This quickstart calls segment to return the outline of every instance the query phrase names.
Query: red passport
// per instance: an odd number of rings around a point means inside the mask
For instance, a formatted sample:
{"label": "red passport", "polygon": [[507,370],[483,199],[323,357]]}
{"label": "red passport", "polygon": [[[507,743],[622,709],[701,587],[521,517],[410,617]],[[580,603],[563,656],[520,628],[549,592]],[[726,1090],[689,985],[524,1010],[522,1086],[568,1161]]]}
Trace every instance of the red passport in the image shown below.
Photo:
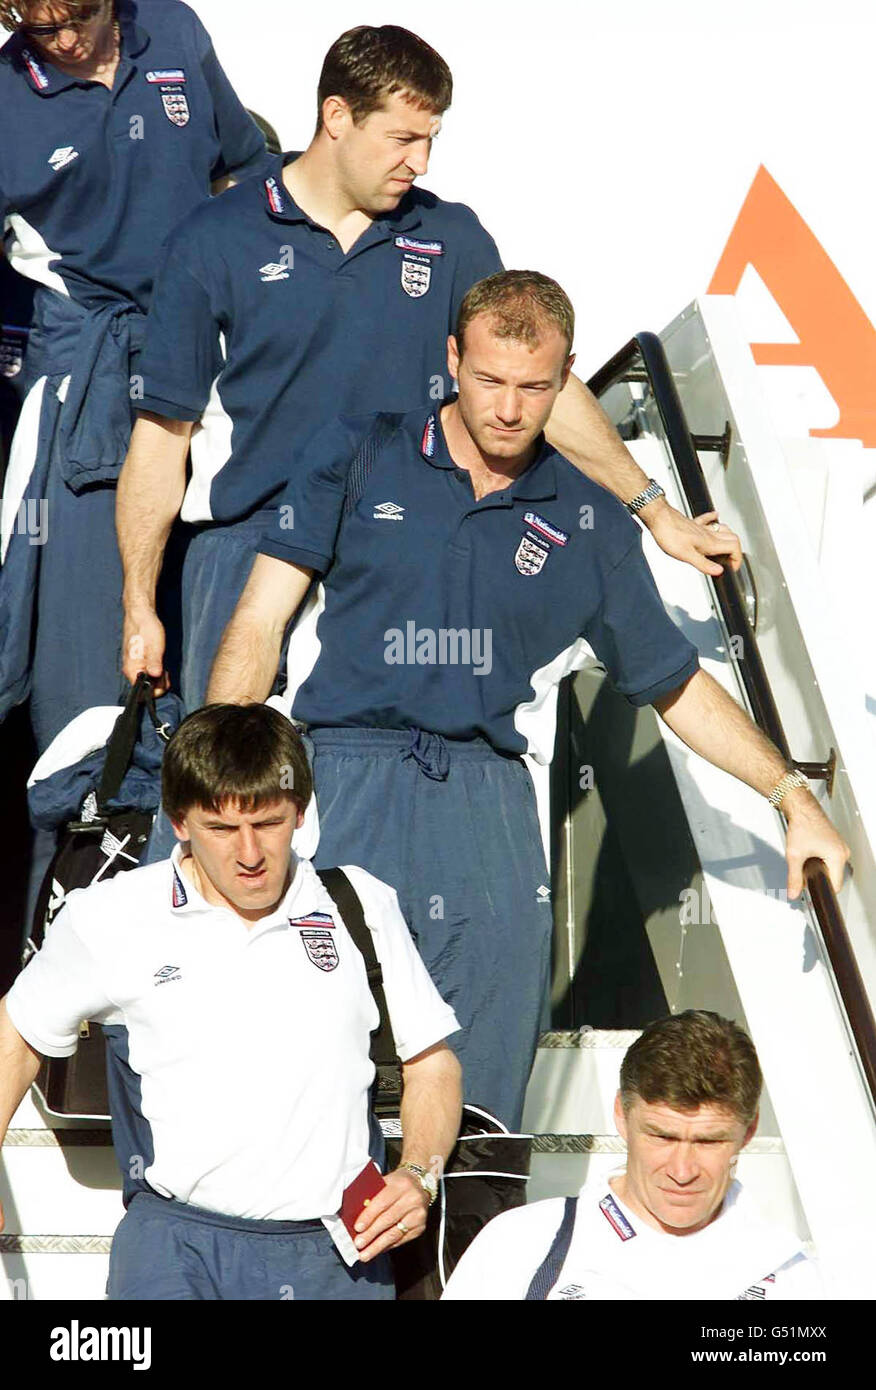
{"label": "red passport", "polygon": [[361,1215],[366,1203],[376,1196],[386,1184],[377,1166],[372,1160],[343,1192],[340,1218],[352,1238],[356,1237],[355,1224]]}

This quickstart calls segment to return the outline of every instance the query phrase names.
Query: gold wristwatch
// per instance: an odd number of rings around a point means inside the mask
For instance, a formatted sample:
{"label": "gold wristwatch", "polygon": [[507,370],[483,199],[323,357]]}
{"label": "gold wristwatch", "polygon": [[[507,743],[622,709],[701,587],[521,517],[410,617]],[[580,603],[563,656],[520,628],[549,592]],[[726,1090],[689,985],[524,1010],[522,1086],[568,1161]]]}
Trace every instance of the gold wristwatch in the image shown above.
{"label": "gold wristwatch", "polygon": [[797,770],[793,770],[784,775],[774,788],[768,798],[769,804],[778,809],[787,793],[794,789],[808,787],[809,779],[802,773]]}
{"label": "gold wristwatch", "polygon": [[436,1175],[432,1172],[415,1163],[405,1161],[398,1166],[411,1172],[418,1180],[422,1188],[429,1198],[429,1207],[433,1204],[438,1194],[438,1181]]}

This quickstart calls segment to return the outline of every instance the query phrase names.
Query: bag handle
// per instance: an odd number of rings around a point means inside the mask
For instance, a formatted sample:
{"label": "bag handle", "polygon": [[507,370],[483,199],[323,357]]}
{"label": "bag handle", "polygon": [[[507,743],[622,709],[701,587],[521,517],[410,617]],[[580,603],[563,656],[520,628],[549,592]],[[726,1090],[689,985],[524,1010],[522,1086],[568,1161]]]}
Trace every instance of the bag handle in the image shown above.
{"label": "bag handle", "polygon": [[366,923],[361,901],[345,873],[339,867],[315,871],[337,907],[346,928],[355,945],[364,959],[369,986],[379,1013],[378,1028],[371,1034],[370,1057],[376,1068],[376,1087],[373,1108],[376,1115],[398,1113],[402,1089],[400,1065],[385,995],[382,968],[376,954],[372,935]]}
{"label": "bag handle", "polygon": [[117,720],[107,745],[106,755],[100,780],[97,790],[97,816],[104,816],[106,804],[117,796],[123,779],[129,767],[139,731],[141,710],[145,705],[158,736],[166,742],[170,736],[168,725],[159,720],[152,691],[152,679],[146,672],[140,672],[134,682],[123,711]]}

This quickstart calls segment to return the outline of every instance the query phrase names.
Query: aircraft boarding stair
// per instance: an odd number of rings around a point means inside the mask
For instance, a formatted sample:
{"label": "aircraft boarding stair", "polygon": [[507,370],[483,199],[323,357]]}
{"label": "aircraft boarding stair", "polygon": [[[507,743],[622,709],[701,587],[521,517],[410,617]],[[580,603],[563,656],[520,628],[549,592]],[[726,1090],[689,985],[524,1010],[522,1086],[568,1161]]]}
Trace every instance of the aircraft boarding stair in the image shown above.
{"label": "aircraft boarding stair", "polygon": [[[729,299],[711,298],[686,310],[661,337],[642,333],[592,380],[593,388],[648,475],[659,479],[673,503],[694,516],[713,507],[744,538],[744,574],[714,582],[662,554],[645,534],[646,552],[669,612],[700,649],[703,665],[805,769],[820,800],[852,848],[854,874],[836,901],[823,872],[813,871],[804,903],[785,899],[784,823],[763,798],[689,752],[649,709],[635,710],[590,669],[565,682],[559,695],[557,753],[550,775],[550,844],[554,891],[555,953],[551,1031],[542,1038],[527,1097],[524,1127],[536,1136],[529,1200],[576,1190],[588,1174],[609,1172],[624,1160],[610,1113],[622,1054],[647,1020],[692,1006],[716,1009],[747,1025],[757,1046],[768,1085],[758,1135],[739,1161],[739,1174],[772,1213],[815,1243],[830,1296],[857,1299],[876,1293],[867,1234],[876,1230],[876,1036],[872,1014],[876,989],[876,808],[873,747],[865,706],[867,677],[853,645],[868,640],[854,603],[844,613],[833,594],[843,569],[841,494],[817,459],[784,449],[766,412],[753,360]],[[108,1132],[83,1119],[54,1132],[30,1098],[20,1108],[4,1146],[0,1193],[6,1212],[0,1298],[101,1298],[109,1240],[122,1209]]]}

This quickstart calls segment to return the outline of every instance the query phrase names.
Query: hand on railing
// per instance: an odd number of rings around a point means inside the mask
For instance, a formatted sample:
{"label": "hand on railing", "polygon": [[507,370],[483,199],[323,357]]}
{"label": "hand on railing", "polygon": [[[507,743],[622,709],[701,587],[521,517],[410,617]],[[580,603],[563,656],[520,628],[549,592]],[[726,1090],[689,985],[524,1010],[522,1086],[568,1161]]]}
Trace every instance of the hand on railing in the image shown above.
{"label": "hand on railing", "polygon": [[732,529],[719,521],[717,512],[709,512],[694,518],[689,518],[661,498],[645,506],[638,515],[664,552],[710,576],[717,577],[721,575],[725,564],[735,571],[741,567],[742,559],[741,541]]}
{"label": "hand on railing", "polygon": [[850,858],[850,850],[809,790],[801,788],[786,794],[782,804],[782,811],[788,821],[786,844],[786,855],[788,866],[788,897],[793,900],[799,896],[804,886],[804,866],[811,860],[821,860],[835,893],[839,893],[843,882],[845,867]]}

